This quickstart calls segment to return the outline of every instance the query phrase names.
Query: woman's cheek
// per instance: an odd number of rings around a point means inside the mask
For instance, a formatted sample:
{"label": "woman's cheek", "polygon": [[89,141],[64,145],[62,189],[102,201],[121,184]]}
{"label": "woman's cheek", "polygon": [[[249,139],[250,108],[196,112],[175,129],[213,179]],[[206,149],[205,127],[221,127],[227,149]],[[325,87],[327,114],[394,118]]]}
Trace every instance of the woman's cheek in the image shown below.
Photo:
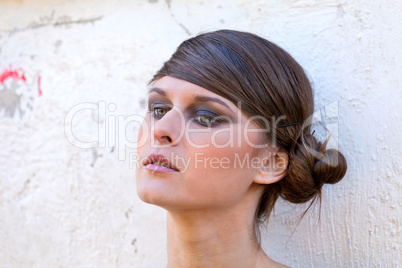
{"label": "woman's cheek", "polygon": [[137,139],[137,146],[138,150],[143,147],[150,146],[151,140],[150,117],[149,114],[147,114],[143,121],[142,121],[138,132]]}
{"label": "woman's cheek", "polygon": [[215,147],[224,149],[229,148],[237,147],[236,143],[237,139],[239,133],[234,132],[233,128],[223,128],[214,132],[211,136],[211,142]]}
{"label": "woman's cheek", "polygon": [[212,142],[211,141],[211,134],[212,132],[210,128],[199,129],[195,128],[189,129],[188,128],[185,134],[186,142],[189,148],[194,150],[199,149],[209,148],[214,146]]}

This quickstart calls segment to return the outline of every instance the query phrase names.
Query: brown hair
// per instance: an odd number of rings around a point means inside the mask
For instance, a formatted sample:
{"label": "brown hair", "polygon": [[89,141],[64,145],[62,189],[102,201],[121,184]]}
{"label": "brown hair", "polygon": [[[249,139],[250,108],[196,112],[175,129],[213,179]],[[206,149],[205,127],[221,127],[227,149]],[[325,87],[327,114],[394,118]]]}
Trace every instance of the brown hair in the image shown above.
{"label": "brown hair", "polygon": [[[204,33],[183,42],[172,56],[154,76],[151,83],[166,75],[182,79],[205,88],[231,101],[237,106],[240,102],[242,112],[249,116],[262,116],[268,119],[282,117],[281,125],[285,125],[305,121],[313,114],[314,102],[312,89],[310,83],[301,66],[285,51],[271,42],[254,34],[230,30],[220,30],[214,32]],[[276,183],[265,186],[256,214],[257,220],[269,216],[279,196],[288,201],[295,203],[304,203],[321,197],[321,189],[324,183],[334,184],[341,180],[346,173],[347,165],[344,156],[336,150],[332,149],[326,150],[326,143],[319,143],[311,133],[310,125],[296,124],[285,127],[276,128],[275,138],[269,132],[267,138],[287,151],[289,155],[289,163],[286,176]],[[265,127],[261,122],[261,127]]]}

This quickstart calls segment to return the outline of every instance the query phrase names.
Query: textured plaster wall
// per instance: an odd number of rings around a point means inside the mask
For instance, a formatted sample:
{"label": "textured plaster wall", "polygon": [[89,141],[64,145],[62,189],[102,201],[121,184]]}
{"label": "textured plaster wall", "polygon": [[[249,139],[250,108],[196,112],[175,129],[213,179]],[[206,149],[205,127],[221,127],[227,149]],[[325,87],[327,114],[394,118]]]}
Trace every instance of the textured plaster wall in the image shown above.
{"label": "textured plaster wall", "polygon": [[[324,0],[260,0],[186,1],[182,0],[114,1],[0,1],[0,267],[164,267],[166,260],[165,212],[159,208],[144,204],[136,197],[134,172],[130,157],[135,150],[124,146],[135,140],[138,124],[126,122],[122,115],[142,114],[145,110],[146,82],[181,41],[202,31],[227,28],[251,31],[270,39],[288,50],[304,67],[314,84],[316,99],[317,136],[326,135],[324,125],[333,132],[332,146],[338,146],[348,159],[349,169],[345,179],[335,186],[325,186],[320,220],[317,207],[297,225],[297,217],[303,207],[279,203],[266,231],[262,230],[262,244],[273,259],[294,267],[402,267],[401,253],[402,195],[401,89],[402,35],[400,23],[402,1]],[[71,144],[71,134],[91,148],[83,149]],[[71,116],[70,112],[77,105],[84,109]]]}

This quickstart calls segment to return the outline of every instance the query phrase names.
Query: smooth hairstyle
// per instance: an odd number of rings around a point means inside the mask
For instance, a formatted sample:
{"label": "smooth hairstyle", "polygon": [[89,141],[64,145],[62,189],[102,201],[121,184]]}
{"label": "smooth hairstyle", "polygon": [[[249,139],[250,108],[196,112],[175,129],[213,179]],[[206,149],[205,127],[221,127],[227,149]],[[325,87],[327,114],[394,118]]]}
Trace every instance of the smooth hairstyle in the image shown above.
{"label": "smooth hairstyle", "polygon": [[[231,30],[221,30],[213,32],[204,33],[183,42],[171,57],[154,76],[150,82],[154,82],[164,76],[172,76],[196,84],[229,100],[240,108],[243,113],[250,117],[262,117],[268,120],[274,119],[281,119],[280,125],[290,125],[276,128],[275,133],[267,131],[267,140],[286,150],[289,156],[289,161],[286,176],[280,181],[265,186],[255,214],[257,222],[269,217],[279,196],[293,203],[303,203],[311,201],[310,206],[318,197],[321,201],[321,190],[324,183],[334,184],[340,181],[345,175],[347,168],[346,160],[340,152],[334,149],[326,149],[327,140],[323,143],[319,142],[311,133],[310,124],[293,124],[299,122],[307,122],[313,113],[314,103],[313,93],[310,82],[301,66],[285,51],[271,42],[254,34]],[[263,128],[267,127],[261,120],[256,122]]]}

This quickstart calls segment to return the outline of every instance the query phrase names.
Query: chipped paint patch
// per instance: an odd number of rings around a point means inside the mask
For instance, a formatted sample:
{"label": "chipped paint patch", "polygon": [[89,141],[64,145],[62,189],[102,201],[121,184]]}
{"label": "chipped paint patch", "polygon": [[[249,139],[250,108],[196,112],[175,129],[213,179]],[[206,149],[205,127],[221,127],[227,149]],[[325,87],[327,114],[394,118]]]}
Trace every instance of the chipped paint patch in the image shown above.
{"label": "chipped paint patch", "polygon": [[42,96],[42,91],[40,85],[41,78],[39,75],[37,78],[37,91],[35,90],[35,86],[28,84],[24,70],[20,68],[15,69],[9,68],[3,70],[0,74],[0,117],[6,117],[11,118],[16,121],[20,121],[28,111],[32,110],[33,106],[33,102],[36,96]]}

